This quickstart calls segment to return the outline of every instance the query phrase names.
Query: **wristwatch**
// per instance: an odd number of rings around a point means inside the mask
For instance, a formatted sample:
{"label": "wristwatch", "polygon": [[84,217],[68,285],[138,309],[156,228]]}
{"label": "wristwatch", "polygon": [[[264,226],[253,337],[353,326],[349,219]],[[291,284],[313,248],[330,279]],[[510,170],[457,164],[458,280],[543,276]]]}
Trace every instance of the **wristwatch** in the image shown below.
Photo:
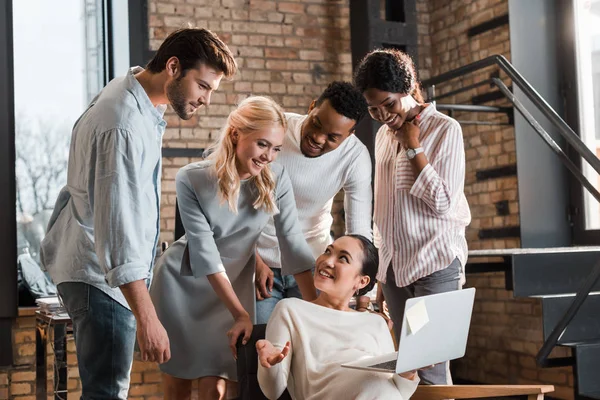
{"label": "wristwatch", "polygon": [[421,147],[419,147],[415,149],[410,149],[410,148],[406,150],[406,156],[408,160],[411,160],[415,158],[416,156],[417,155],[425,151],[424,150],[422,147]]}

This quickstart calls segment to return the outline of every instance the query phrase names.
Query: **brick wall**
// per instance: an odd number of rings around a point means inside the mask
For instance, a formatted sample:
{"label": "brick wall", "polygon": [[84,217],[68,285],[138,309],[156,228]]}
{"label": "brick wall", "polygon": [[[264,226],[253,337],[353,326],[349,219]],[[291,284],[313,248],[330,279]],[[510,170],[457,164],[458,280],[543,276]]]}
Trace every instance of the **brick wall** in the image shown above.
{"label": "brick wall", "polygon": [[[190,121],[181,121],[170,110],[166,115],[168,126],[164,142],[167,147],[204,148],[215,140],[233,104],[250,94],[270,95],[289,111],[302,113],[330,80],[338,79],[351,80],[351,68],[348,0],[277,1],[273,0],[149,0],[150,45],[155,49],[168,33],[189,23],[214,30],[230,45],[237,57],[241,70],[232,82],[224,82],[213,96],[211,106]],[[468,349],[465,358],[455,363],[457,378],[487,383],[551,383],[557,386],[556,398],[572,399],[573,379],[569,369],[538,369],[533,357],[541,345],[541,303],[535,300],[516,300],[504,288],[503,274],[468,275],[468,285],[478,289]],[[471,38],[465,34],[468,28],[507,12],[507,0],[429,0],[417,2],[419,42],[419,78],[424,79],[493,54],[503,54],[510,60],[508,25]],[[479,240],[479,229],[518,225],[517,179],[512,177],[477,182],[475,171],[516,163],[513,127],[463,125],[467,163],[466,192],[474,219],[467,231],[470,249],[519,247],[518,238]],[[33,399],[35,391],[35,339],[32,316],[22,316],[16,321],[14,329],[14,348],[17,366],[10,370],[0,370],[0,399]],[[161,215],[161,240],[171,242],[174,234],[175,175],[178,169],[194,160],[186,158],[164,158]],[[132,369],[130,399],[161,399],[160,375],[155,364],[136,361]],[[68,344],[69,384],[69,399],[78,397],[79,383],[71,339]],[[490,70],[437,88],[438,94],[487,78]],[[343,233],[342,197],[338,196],[333,209],[335,223],[333,229],[336,236]],[[494,203],[503,200],[509,201],[509,215],[498,217]],[[491,120],[490,115],[456,114],[458,120]],[[467,102],[471,95],[489,90],[485,87],[447,101]]]}
{"label": "brick wall", "polygon": [[[181,121],[171,111],[167,115],[168,127],[165,136],[164,146],[203,148],[212,143],[216,138],[234,104],[249,95],[267,95],[282,104],[286,111],[305,113],[311,101],[320,94],[328,82],[338,79],[351,80],[352,71],[350,49],[349,9],[347,0],[280,1],[232,0],[211,1],[196,0],[187,3],[150,1],[150,38],[152,48],[157,48],[165,37],[172,31],[189,23],[195,26],[207,27],[215,32],[229,45],[236,57],[241,70],[231,82],[223,82],[212,98],[211,105],[189,121]],[[192,160],[186,159],[164,159],[163,190],[161,213],[161,241],[173,241],[175,192],[174,177],[178,169]],[[336,231],[343,231],[343,227],[337,226]]]}

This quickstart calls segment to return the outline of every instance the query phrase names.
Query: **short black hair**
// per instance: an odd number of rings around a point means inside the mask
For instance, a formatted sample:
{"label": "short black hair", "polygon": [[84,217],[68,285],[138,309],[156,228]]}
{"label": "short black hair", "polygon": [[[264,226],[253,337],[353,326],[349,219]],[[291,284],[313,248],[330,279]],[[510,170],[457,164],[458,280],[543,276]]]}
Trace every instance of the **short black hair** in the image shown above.
{"label": "short black hair", "polygon": [[376,282],[376,276],[379,265],[379,258],[378,251],[372,242],[362,235],[355,234],[347,235],[346,236],[358,239],[363,250],[363,256],[361,274],[363,276],[369,276],[370,282],[363,288],[358,290],[356,296],[363,296],[373,289]]}
{"label": "short black hair", "polygon": [[166,67],[167,61],[172,57],[177,57],[180,63],[182,71],[182,77],[190,69],[198,67],[199,64],[203,63],[222,72],[226,78],[230,78],[237,72],[237,64],[230,50],[224,42],[215,34],[207,29],[190,28],[186,28],[175,31],[168,36],[160,46],[153,58],[146,66],[147,70],[153,73],[161,73]]}
{"label": "short black hair", "polygon": [[356,89],[355,86],[348,82],[340,81],[335,81],[330,83],[316,101],[316,106],[320,106],[325,100],[329,100],[331,105],[337,113],[355,121],[356,121],[357,125],[367,112],[367,104],[361,92]]}
{"label": "short black hair", "polygon": [[361,61],[356,69],[354,77],[354,82],[358,90],[362,93],[371,88],[393,93],[410,94],[419,102],[424,102],[421,92],[414,63],[412,59],[408,54],[396,49],[377,49],[367,54]]}

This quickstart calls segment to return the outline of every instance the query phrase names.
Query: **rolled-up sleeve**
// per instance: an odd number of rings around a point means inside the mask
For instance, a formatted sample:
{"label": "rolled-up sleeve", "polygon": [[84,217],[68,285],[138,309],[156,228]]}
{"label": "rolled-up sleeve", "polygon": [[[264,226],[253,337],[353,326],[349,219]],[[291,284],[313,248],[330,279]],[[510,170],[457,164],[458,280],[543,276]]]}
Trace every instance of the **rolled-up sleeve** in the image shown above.
{"label": "rolled-up sleeve", "polygon": [[147,218],[142,202],[144,194],[142,180],[146,178],[140,176],[142,157],[141,144],[137,143],[131,132],[121,129],[113,129],[97,135],[93,143],[89,181],[94,223],[94,238],[95,248],[99,263],[104,272],[107,283],[112,287],[117,287],[131,282],[148,278],[150,273],[150,265],[154,251],[138,228],[138,222]]}
{"label": "rolled-up sleeve", "polygon": [[372,189],[371,185],[372,177],[372,173],[371,160],[368,152],[365,148],[353,165],[343,186],[344,192],[344,203],[346,230],[346,234],[359,234],[372,241]]}
{"label": "rolled-up sleeve", "polygon": [[277,181],[276,190],[276,201],[279,212],[273,217],[281,254],[282,275],[290,275],[313,269],[315,260],[305,238],[298,220],[297,210],[292,185],[287,174],[284,169]]}
{"label": "rolled-up sleeve", "polygon": [[423,200],[434,213],[441,216],[447,214],[456,203],[464,188],[465,170],[465,156],[462,132],[459,124],[455,121],[451,121],[442,140],[441,148],[434,159],[429,159],[429,162],[421,172],[415,181],[410,191],[411,195]]}
{"label": "rolled-up sleeve", "polygon": [[193,276],[197,278],[225,271],[214,237],[213,233],[203,210],[197,198],[187,172],[185,169],[181,169],[176,176],[176,185],[177,199],[183,225],[185,229],[187,241],[187,252],[189,256],[189,261]]}

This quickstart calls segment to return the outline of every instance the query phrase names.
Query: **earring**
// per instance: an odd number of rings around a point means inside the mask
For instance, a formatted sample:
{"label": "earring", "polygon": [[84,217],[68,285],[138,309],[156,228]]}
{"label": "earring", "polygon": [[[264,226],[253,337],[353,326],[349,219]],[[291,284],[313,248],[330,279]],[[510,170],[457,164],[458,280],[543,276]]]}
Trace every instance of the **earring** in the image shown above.
{"label": "earring", "polygon": [[359,290],[361,289],[357,289],[355,293],[355,296],[358,296],[359,294]]}

